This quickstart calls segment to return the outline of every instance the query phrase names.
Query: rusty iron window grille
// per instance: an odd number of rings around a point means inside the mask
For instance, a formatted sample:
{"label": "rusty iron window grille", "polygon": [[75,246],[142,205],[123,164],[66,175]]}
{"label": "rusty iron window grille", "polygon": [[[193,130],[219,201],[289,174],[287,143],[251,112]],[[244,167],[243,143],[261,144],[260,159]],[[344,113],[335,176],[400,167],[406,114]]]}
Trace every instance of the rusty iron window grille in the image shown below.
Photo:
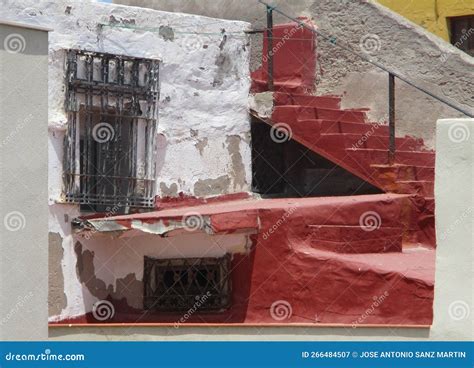
{"label": "rusty iron window grille", "polygon": [[157,117],[157,102],[159,98],[159,61],[157,60],[77,50],[67,50],[66,83],[67,88],[65,106],[68,116],[68,127],[64,142],[64,156],[63,179],[65,202],[81,204],[83,208],[102,212],[107,205],[120,206],[122,212],[131,207],[153,207],[155,176],[155,164],[154,160]]}
{"label": "rusty iron window grille", "polygon": [[198,311],[217,311],[226,309],[230,305],[231,299],[230,254],[220,258],[194,258],[172,259],[158,259],[145,257],[144,264],[144,309],[169,312],[184,311],[194,308]]}

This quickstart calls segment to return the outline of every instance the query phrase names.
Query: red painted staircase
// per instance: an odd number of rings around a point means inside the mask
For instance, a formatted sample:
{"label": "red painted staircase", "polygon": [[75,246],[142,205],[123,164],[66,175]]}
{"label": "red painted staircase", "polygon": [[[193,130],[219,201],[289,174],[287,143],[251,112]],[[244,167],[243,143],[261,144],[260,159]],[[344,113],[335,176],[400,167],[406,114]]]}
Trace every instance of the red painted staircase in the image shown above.
{"label": "red painted staircase", "polygon": [[296,141],[355,175],[388,193],[410,194],[421,198],[413,199],[414,213],[424,211],[424,227],[427,221],[432,230],[419,233],[420,228],[416,218],[410,218],[409,223],[410,228],[405,237],[406,242],[422,243],[434,247],[434,212],[429,208],[433,208],[434,172],[434,163],[435,153],[424,146],[423,140],[409,136],[396,138],[396,154],[393,162],[389,163],[388,136],[388,125],[368,122],[365,109],[351,110],[340,109],[340,97],[330,96],[315,96],[307,94],[296,94],[281,92],[274,92],[274,108],[270,119],[262,119],[267,123],[283,131]]}
{"label": "red painted staircase", "polygon": [[[307,148],[388,194],[339,197],[345,198],[342,213],[338,205],[328,212],[331,222],[319,218],[322,209],[321,205],[316,205],[301,217],[293,216],[288,221],[288,233],[298,233],[299,237],[289,238],[289,247],[298,254],[300,274],[327,264],[332,266],[318,271],[314,279],[316,285],[329,287],[317,297],[329,304],[323,311],[333,310],[338,312],[326,320],[347,323],[351,308],[358,310],[368,306],[353,295],[366,296],[385,289],[391,280],[397,280],[393,289],[405,290],[397,298],[400,304],[393,300],[386,305],[389,310],[376,323],[388,323],[426,325],[431,323],[432,310],[435,240],[434,217],[434,174],[435,152],[426,147],[422,139],[408,136],[396,138],[396,153],[392,161],[389,155],[389,129],[386,123],[370,122],[367,115],[368,109],[342,109],[340,96],[318,96],[314,94],[317,56],[314,35],[310,30],[303,27],[297,31],[295,22],[274,26],[273,33],[277,41],[281,35],[297,34],[294,40],[290,39],[283,43],[273,55],[273,110],[270,116],[252,112],[259,120],[279,130]],[[261,68],[252,73],[252,93],[268,92],[267,61],[264,56]],[[331,292],[333,288],[351,290],[353,280],[361,284],[345,302]],[[365,231],[360,221],[368,213],[377,224],[384,224],[375,232]],[[267,54],[267,33],[264,33],[263,56]],[[411,308],[422,299],[422,306]],[[395,200],[394,194],[405,194]],[[340,214],[335,219],[333,213]]]}
{"label": "red painted staircase", "polygon": [[274,92],[274,110],[269,122],[273,125],[278,124],[282,129],[289,128],[292,138],[321,155],[328,158],[368,182],[387,192],[406,193],[418,193],[428,197],[433,197],[434,163],[434,151],[428,150],[421,139],[410,137],[396,137],[396,144],[397,150],[394,163],[389,164],[388,139],[388,126],[378,123],[368,123],[365,110],[344,110],[339,107],[340,98],[332,96],[328,97],[305,95],[296,95],[280,92]]}

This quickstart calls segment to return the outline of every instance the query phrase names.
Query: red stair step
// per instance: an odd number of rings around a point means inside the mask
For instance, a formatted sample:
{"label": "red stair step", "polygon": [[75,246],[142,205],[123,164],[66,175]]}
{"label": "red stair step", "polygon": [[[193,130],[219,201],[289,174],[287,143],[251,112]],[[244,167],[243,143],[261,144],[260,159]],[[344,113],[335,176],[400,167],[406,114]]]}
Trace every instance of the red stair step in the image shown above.
{"label": "red stair step", "polygon": [[365,230],[360,226],[344,226],[310,225],[311,232],[310,243],[311,247],[318,249],[339,253],[350,253],[354,254],[367,253],[377,253],[402,252],[402,238],[403,231],[401,227],[381,227],[372,231]]}
{"label": "red stair step", "polygon": [[341,98],[336,96],[319,96],[296,94],[291,94],[280,92],[274,92],[274,106],[287,105],[293,105],[308,106],[320,108],[339,109],[340,105]]}
{"label": "red stair step", "polygon": [[434,192],[434,181],[397,181],[396,186],[395,193],[406,194],[404,193],[416,194],[424,196],[433,196]]}
{"label": "red stair step", "polygon": [[[388,136],[380,136],[372,134],[369,136],[362,136],[358,134],[336,133],[322,133],[319,142],[320,144],[334,146],[341,146],[343,143],[345,148],[360,148],[383,149],[388,149]],[[404,150],[420,150],[420,145],[419,141],[413,138],[402,138],[396,137],[396,145],[404,148]]]}
{"label": "red stair step", "polygon": [[435,220],[434,212],[435,208],[434,197],[412,196],[410,198],[412,210],[408,225],[408,232],[405,234],[404,243],[422,244],[425,246],[436,247]]}
{"label": "red stair step", "polygon": [[326,109],[312,108],[315,110],[316,114],[315,118],[318,119],[334,120],[337,121],[344,122],[365,123],[366,119],[366,114],[364,111],[356,110],[346,110],[330,109]]}
{"label": "red stair step", "polygon": [[308,106],[302,106],[284,105],[282,106],[275,106],[272,115],[272,120],[276,122],[286,122],[302,120],[320,119],[354,123],[364,123],[366,120],[366,115],[365,111],[353,110],[325,109]]}
{"label": "red stair step", "polygon": [[321,128],[321,133],[326,133],[328,134],[333,133],[354,134],[358,135],[362,138],[363,135],[369,134],[368,131],[373,136],[381,136],[388,137],[388,128],[385,126],[378,126],[378,128],[373,127],[371,124],[367,123],[338,122],[333,120],[323,120],[320,124]]}
{"label": "red stair step", "polygon": [[395,165],[370,165],[379,172],[379,178],[385,178],[393,182],[400,180],[427,180],[434,181],[434,167],[430,166],[404,165],[397,164]]}
{"label": "red stair step", "polygon": [[[285,81],[274,81],[274,90],[284,92],[284,93],[289,92],[292,94],[302,94],[308,92],[308,87],[302,86],[300,82],[296,81],[297,82]],[[267,80],[253,76],[252,79],[252,92],[268,92],[268,84]]]}
{"label": "red stair step", "polygon": [[[435,156],[433,152],[407,151],[397,151],[395,155],[395,163],[410,165],[430,166],[434,166],[434,160]],[[388,150],[368,149],[346,149],[351,156],[351,157],[359,162],[363,162],[369,164],[388,164]]]}

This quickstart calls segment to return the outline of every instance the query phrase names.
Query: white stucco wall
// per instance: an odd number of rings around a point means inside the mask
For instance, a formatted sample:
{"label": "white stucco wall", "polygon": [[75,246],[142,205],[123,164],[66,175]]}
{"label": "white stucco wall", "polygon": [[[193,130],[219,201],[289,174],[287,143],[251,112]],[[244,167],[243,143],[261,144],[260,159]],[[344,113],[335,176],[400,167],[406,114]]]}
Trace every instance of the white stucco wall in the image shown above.
{"label": "white stucco wall", "polygon": [[48,31],[23,24],[7,24],[0,18],[0,253],[0,340],[34,340],[43,338],[48,334],[44,321],[47,317],[47,291],[48,287],[47,264],[47,148],[47,101]]}
{"label": "white stucco wall", "polygon": [[435,174],[436,225],[437,249],[437,260],[436,265],[433,334],[433,338],[456,340],[473,340],[474,334],[474,269],[473,265],[474,227],[474,119],[442,119],[437,121],[437,152]]}

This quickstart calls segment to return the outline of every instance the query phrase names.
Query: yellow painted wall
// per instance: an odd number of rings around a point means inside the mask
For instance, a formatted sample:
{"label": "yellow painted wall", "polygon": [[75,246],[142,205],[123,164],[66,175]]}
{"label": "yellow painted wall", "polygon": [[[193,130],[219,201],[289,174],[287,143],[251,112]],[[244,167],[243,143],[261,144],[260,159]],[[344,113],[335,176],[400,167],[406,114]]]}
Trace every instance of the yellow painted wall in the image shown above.
{"label": "yellow painted wall", "polygon": [[378,0],[379,3],[387,7],[442,38],[449,42],[449,35],[447,17],[470,15],[474,15],[474,0]]}

